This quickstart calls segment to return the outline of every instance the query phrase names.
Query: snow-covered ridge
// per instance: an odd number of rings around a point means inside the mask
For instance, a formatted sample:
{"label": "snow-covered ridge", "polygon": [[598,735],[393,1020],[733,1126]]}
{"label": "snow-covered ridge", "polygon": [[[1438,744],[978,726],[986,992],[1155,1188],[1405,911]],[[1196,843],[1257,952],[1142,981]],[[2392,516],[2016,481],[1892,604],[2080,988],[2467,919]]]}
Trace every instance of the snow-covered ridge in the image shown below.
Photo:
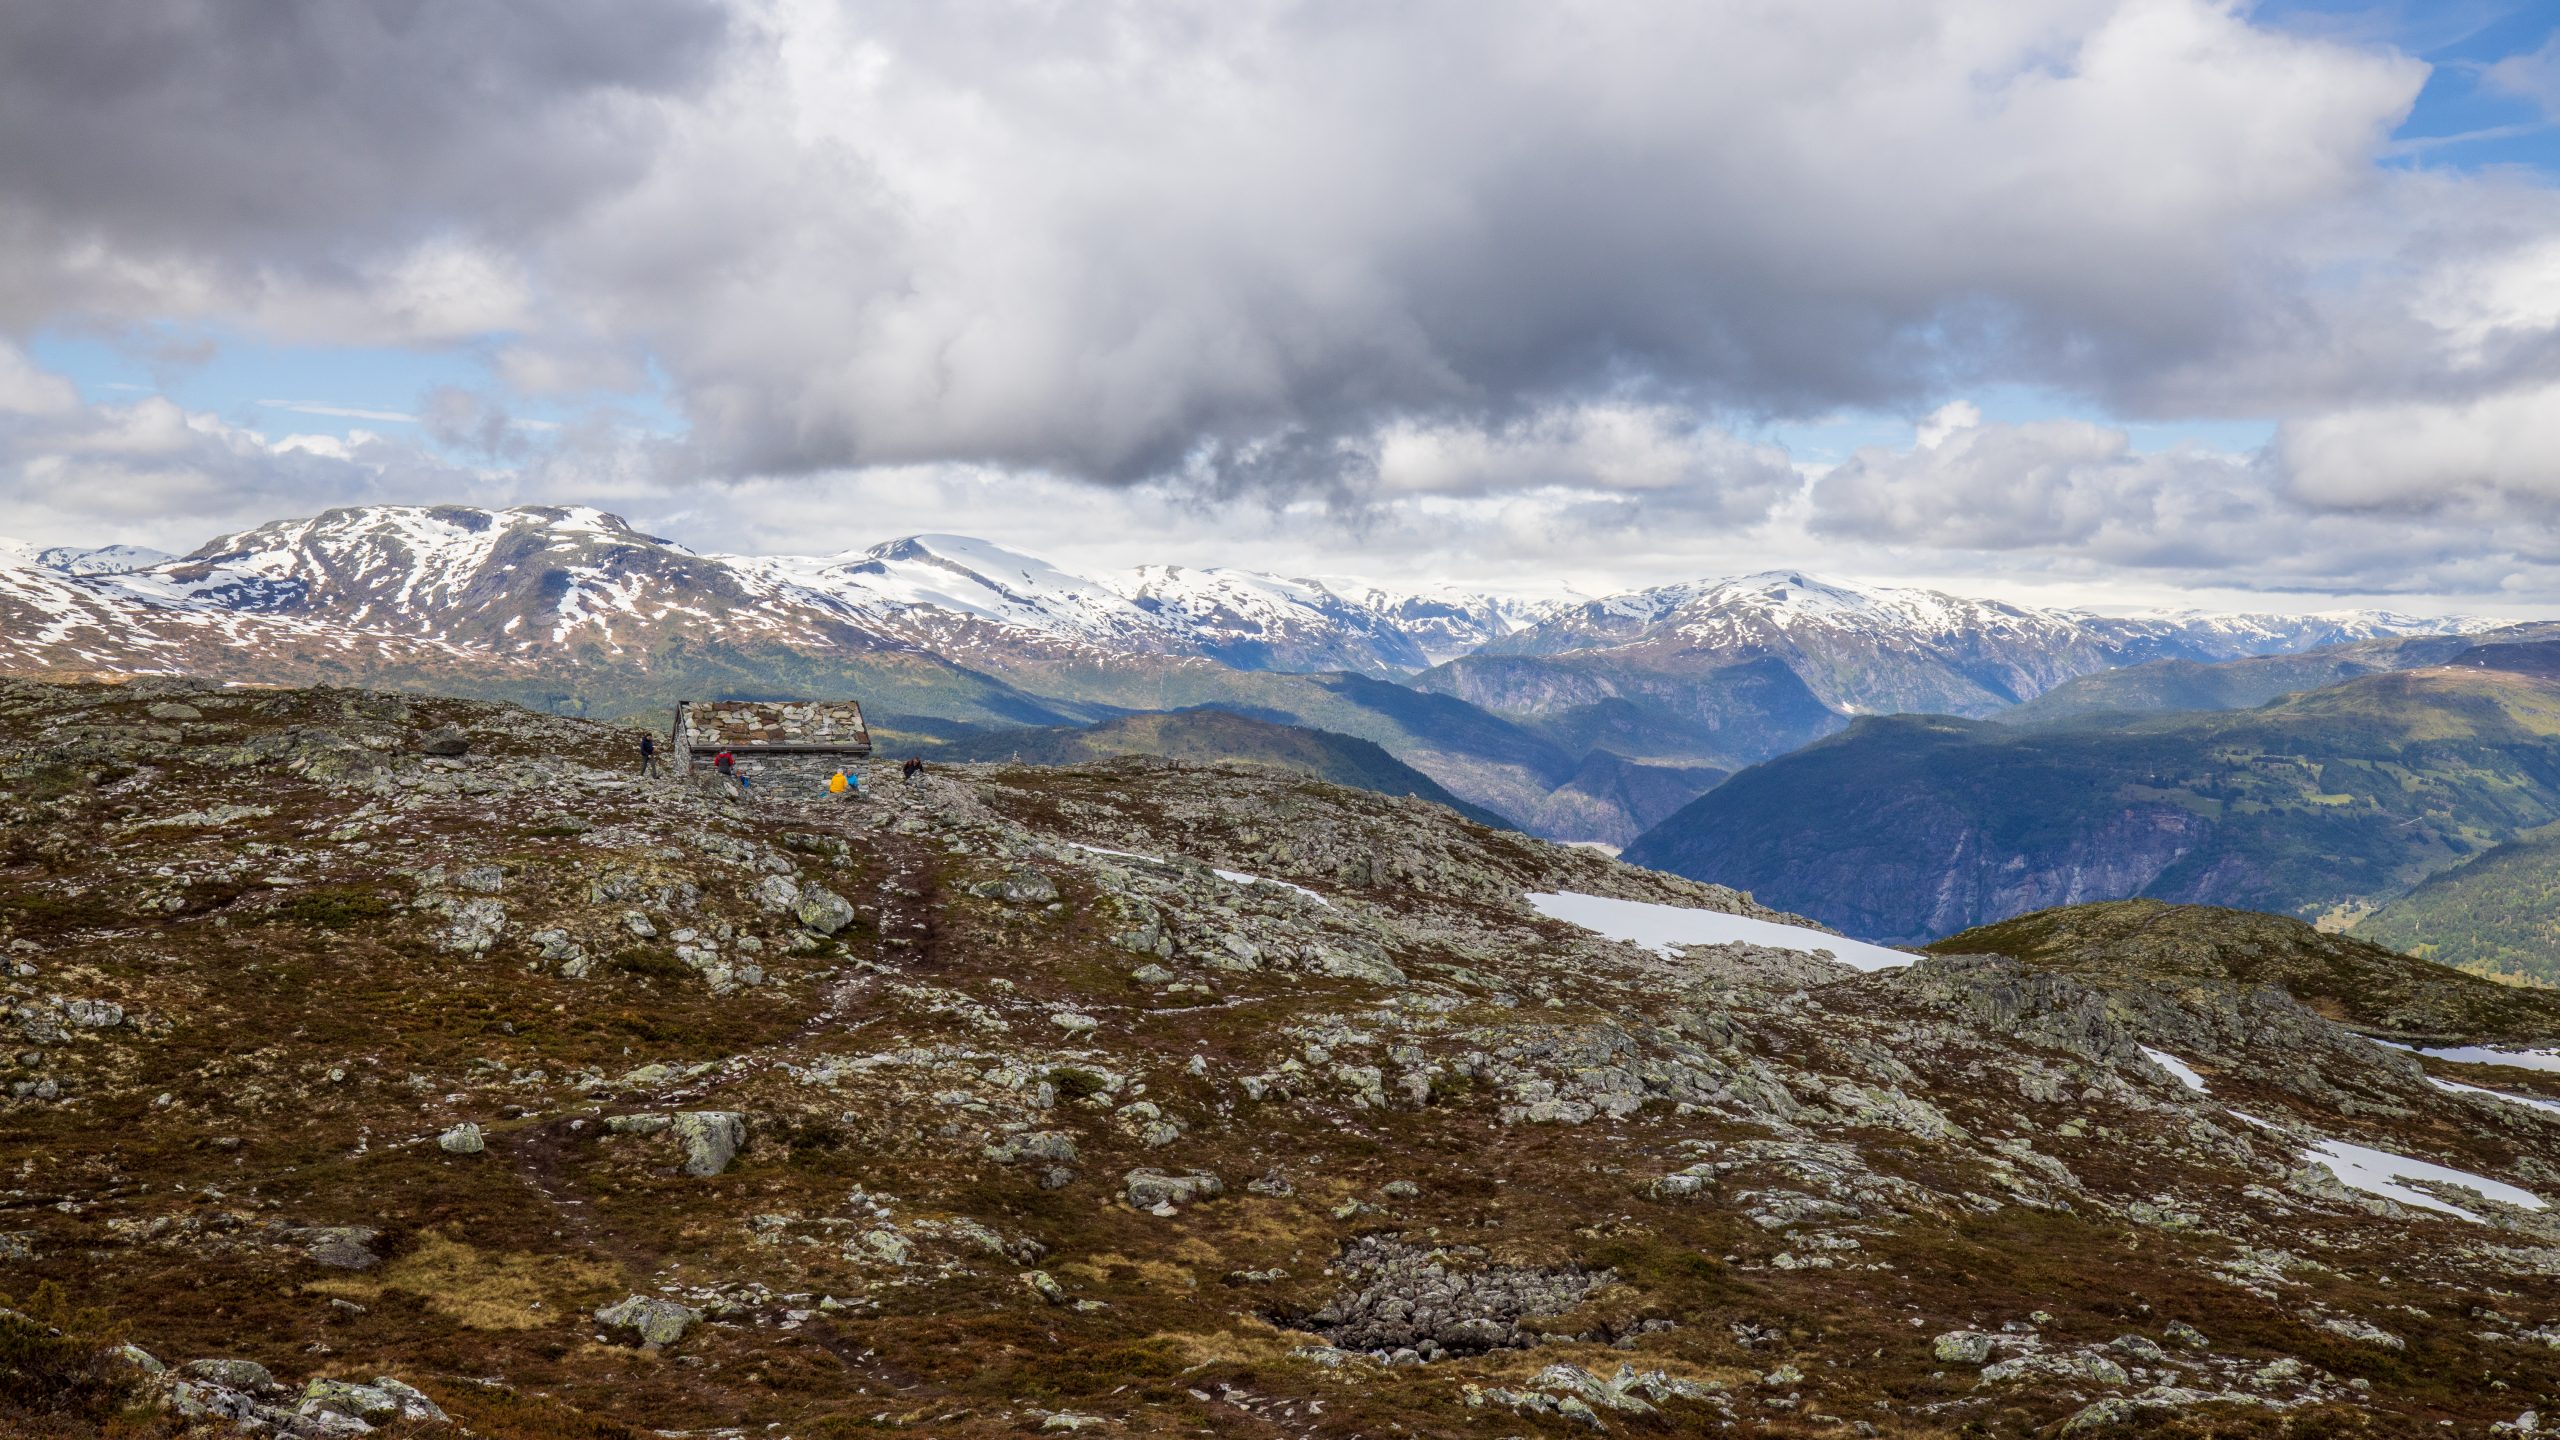
{"label": "snow-covered ridge", "polygon": [[36,561],[49,567],[74,576],[127,573],[169,563],[177,558],[162,551],[132,545],[111,545],[94,548],[58,546],[32,553]]}
{"label": "snow-covered ridge", "polygon": [[2294,615],[2159,610],[2115,617],[2084,609],[2035,607],[1911,587],[1854,585],[1788,570],[1650,588],[1588,601],[1550,604],[1536,610],[1534,621],[1566,633],[1567,643],[1547,645],[1548,650],[1653,643],[1669,634],[1694,643],[1731,642],[1757,633],[1798,638],[1827,631],[1930,642],[2002,636],[2120,645],[2143,640],[2172,641],[2236,655],[2387,636],[2483,632],[2505,622],[2468,617],[2426,618],[2376,610],[2336,610]]}
{"label": "snow-covered ridge", "polygon": [[[402,636],[518,649],[575,642],[626,650],[671,623],[811,645],[866,643],[926,650],[958,659],[1164,656],[1262,670],[1410,673],[1488,648],[1539,654],[1646,646],[1752,655],[1865,646],[2012,677],[2021,696],[2086,670],[2172,653],[2224,658],[2378,635],[2483,627],[2362,611],[2296,617],[2167,613],[2114,618],[1894,587],[1850,585],[1791,570],[1662,586],[1588,600],[1526,603],[1459,591],[1412,591],[1231,569],[1154,563],[1122,573],[1082,575],[1035,556],[971,537],[926,533],[823,556],[701,555],[590,506],[344,508],[224,536],[179,559],[126,547],[17,549],[9,572],[47,595],[39,607],[142,605],[161,615],[264,614]],[[1843,694],[1833,702],[1856,711],[1863,697]]]}

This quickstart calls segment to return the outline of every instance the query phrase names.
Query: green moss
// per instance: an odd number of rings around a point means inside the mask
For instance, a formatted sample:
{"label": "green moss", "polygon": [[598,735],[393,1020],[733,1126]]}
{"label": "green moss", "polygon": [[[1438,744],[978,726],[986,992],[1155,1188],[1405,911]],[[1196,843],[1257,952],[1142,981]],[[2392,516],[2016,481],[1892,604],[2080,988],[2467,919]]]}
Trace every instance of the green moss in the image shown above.
{"label": "green moss", "polygon": [[1060,1067],[1049,1070],[1044,1077],[1062,1099],[1081,1100],[1102,1093],[1106,1084],[1103,1077],[1092,1072],[1073,1068]]}
{"label": "green moss", "polygon": [[380,919],[390,913],[390,903],[378,893],[354,887],[314,887],[298,891],[279,908],[282,916],[293,923],[315,929],[343,930]]}
{"label": "green moss", "polygon": [[612,967],[621,973],[646,980],[680,980],[691,976],[694,972],[670,954],[631,946],[616,952],[611,958]]}
{"label": "green moss", "polygon": [[0,896],[0,919],[35,929],[71,929],[104,927],[118,924],[124,917],[112,902],[94,892],[75,894],[39,892]]}
{"label": "green moss", "polygon": [[134,1373],[115,1357],[125,1333],[102,1310],[73,1307],[58,1286],[47,1281],[21,1306],[0,1295],[0,1413],[95,1422],[108,1418],[124,1406],[136,1387]]}

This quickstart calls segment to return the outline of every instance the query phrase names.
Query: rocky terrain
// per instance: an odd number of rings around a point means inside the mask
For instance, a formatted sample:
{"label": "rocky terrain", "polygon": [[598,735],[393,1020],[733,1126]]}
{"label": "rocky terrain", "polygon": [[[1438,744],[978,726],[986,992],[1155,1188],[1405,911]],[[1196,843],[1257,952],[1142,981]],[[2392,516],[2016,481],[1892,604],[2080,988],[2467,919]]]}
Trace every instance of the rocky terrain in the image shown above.
{"label": "rocky terrain", "polygon": [[[2349,944],[2311,964],[2240,962],[2305,934],[2166,906],[2176,945],[2136,944],[2114,920],[2052,924],[1994,954],[1878,957],[1719,889],[1282,771],[1125,758],[1060,767],[936,767],[914,788],[880,765],[850,804],[775,771],[755,799],[633,773],[633,731],[472,701],[138,680],[121,686],[0,683],[0,943],[9,1061],[0,1108],[0,1432],[12,1435],[970,1436],[2259,1435],[2530,1434],[2560,1392],[2560,1083],[2525,1054],[2404,1050],[2560,1041],[2536,1008],[2468,1003],[2492,987],[2448,971],[2416,1027],[2336,1005],[2380,952]],[[1559,894],[1643,921],[1618,938],[1546,915]],[[2222,968],[2164,985],[2162,967],[2228,947]]]}

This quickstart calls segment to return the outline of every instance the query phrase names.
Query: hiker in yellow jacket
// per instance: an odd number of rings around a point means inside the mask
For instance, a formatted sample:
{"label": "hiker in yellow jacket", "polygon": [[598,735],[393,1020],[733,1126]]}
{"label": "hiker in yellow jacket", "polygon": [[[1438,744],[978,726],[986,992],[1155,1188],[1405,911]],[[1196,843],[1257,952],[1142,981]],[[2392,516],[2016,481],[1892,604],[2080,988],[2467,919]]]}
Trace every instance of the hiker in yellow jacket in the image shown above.
{"label": "hiker in yellow jacket", "polygon": [[848,801],[859,797],[859,776],[849,776],[847,770],[839,769],[831,775],[827,783],[827,788],[831,795],[840,801]]}

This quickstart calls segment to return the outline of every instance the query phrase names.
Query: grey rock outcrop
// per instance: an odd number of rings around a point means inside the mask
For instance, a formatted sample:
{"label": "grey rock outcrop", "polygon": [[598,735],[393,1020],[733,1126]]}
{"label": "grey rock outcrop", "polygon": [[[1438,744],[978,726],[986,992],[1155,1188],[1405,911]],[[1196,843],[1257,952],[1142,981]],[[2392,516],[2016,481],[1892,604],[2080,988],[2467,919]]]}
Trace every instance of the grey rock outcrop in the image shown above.
{"label": "grey rock outcrop", "polygon": [[469,753],[471,746],[470,736],[460,726],[448,724],[430,730],[418,738],[417,747],[420,753],[438,757],[460,757]]}
{"label": "grey rock outcrop", "polygon": [[660,1350],[677,1343],[704,1317],[698,1310],[662,1298],[635,1294],[596,1311],[593,1318],[609,1333],[650,1350]]}
{"label": "grey rock outcrop", "polygon": [[1393,1237],[1371,1236],[1352,1243],[1334,1267],[1351,1282],[1315,1313],[1293,1318],[1294,1325],[1323,1335],[1339,1347],[1385,1355],[1408,1350],[1423,1359],[1531,1345],[1543,1332],[1532,1322],[1568,1312],[1617,1279],[1612,1272],[1481,1264],[1481,1252],[1433,1250]]}
{"label": "grey rock outcrop", "polygon": [[856,913],[850,903],[832,891],[816,886],[801,888],[790,908],[795,919],[815,933],[824,936],[834,936],[855,921]]}
{"label": "grey rock outcrop", "polygon": [[1197,1201],[1214,1198],[1224,1193],[1224,1184],[1216,1175],[1203,1172],[1172,1174],[1158,1170],[1141,1168],[1130,1171],[1124,1178],[1124,1199],[1133,1208],[1166,1213]]}
{"label": "grey rock outcrop", "polygon": [[671,1129],[682,1151],[682,1174],[703,1179],[722,1174],[746,1142],[745,1116],[735,1111],[681,1112],[674,1116]]}

